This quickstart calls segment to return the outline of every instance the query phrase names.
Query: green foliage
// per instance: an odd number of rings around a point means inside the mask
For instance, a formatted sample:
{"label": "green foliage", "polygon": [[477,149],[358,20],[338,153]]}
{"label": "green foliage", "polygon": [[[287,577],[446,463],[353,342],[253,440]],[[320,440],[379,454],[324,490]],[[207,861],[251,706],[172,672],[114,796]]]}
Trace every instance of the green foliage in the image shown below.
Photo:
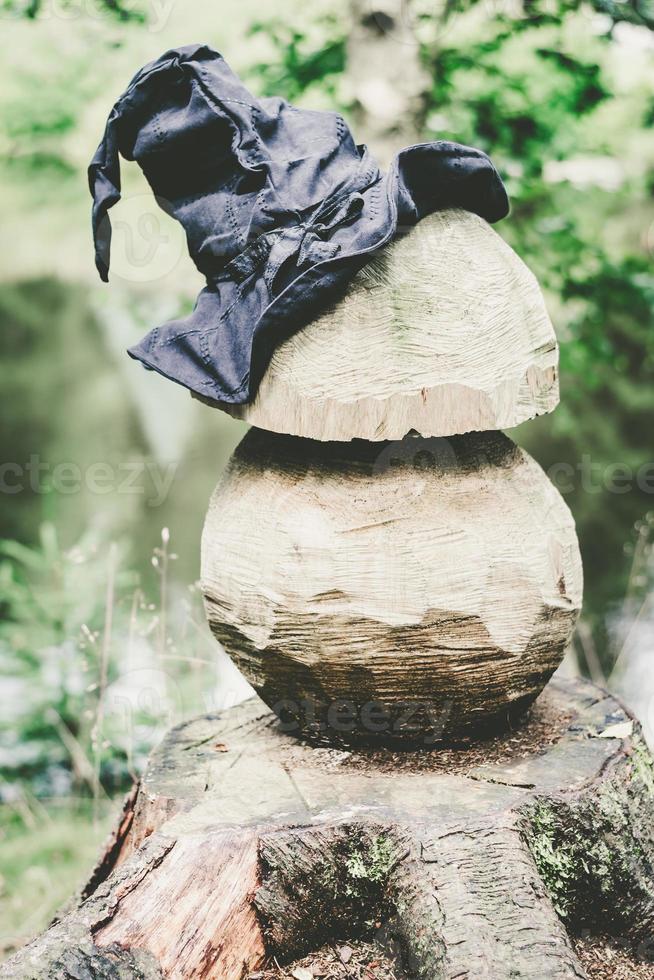
{"label": "green foliage", "polygon": [[272,56],[267,60],[256,65],[252,72],[258,83],[258,87],[262,94],[268,96],[280,96],[294,102],[314,86],[319,86],[322,91],[334,98],[338,79],[345,69],[346,55],[346,39],[339,26],[342,21],[336,15],[327,13],[314,17],[310,31],[299,30],[287,22],[278,18],[255,22],[250,29],[251,36],[266,35],[272,47]]}
{"label": "green foliage", "polygon": [[29,781],[37,793],[49,796],[92,784],[92,731],[97,712],[101,668],[96,641],[104,626],[107,580],[112,571],[108,566],[108,549],[90,534],[68,553],[61,550],[53,525],[46,524],[41,527],[40,547],[29,548],[15,541],[0,542],[0,607],[3,615],[0,625],[0,673],[4,690],[15,693],[9,710],[3,714],[0,736],[0,777],[8,781]]}
{"label": "green foliage", "polygon": [[0,865],[2,872],[0,879],[0,955],[9,954],[34,935],[46,928],[54,915],[83,883],[93,866],[102,843],[115,820],[115,805],[103,804],[95,821],[91,800],[67,800],[62,805],[45,808],[27,794],[17,804],[0,808]]}
{"label": "green foliage", "polygon": [[13,179],[59,181],[76,176],[77,165],[67,141],[74,133],[90,96],[97,90],[97,78],[88,72],[86,56],[82,53],[62,59],[50,69],[48,84],[44,84],[42,71],[35,71],[31,62],[17,69],[12,80],[12,85],[3,100],[3,110],[0,120],[0,160]]}
{"label": "green foliage", "polygon": [[[432,104],[448,134],[461,141],[480,145],[489,152],[513,174],[520,175],[513,181],[512,192],[515,204],[525,197],[532,198],[539,189],[532,184],[541,176],[545,160],[561,158],[575,149],[575,132],[580,118],[609,96],[600,66],[593,58],[583,58],[561,50],[562,39],[556,27],[534,27],[525,22],[519,31],[499,20],[486,26],[483,37],[473,41],[464,49],[446,46],[425,54],[433,70]],[[599,39],[593,53],[601,56]]]}
{"label": "green foliage", "polygon": [[[26,787],[38,797],[62,796],[71,793],[93,796],[96,800],[127,787],[162,732],[183,714],[183,686],[191,678],[203,688],[212,674],[212,660],[196,660],[205,673],[193,671],[195,640],[185,635],[190,624],[197,628],[194,603],[170,595],[169,566],[176,556],[169,551],[167,529],[151,561],[160,578],[158,602],[146,601],[135,574],[125,568],[125,548],[109,542],[99,532],[89,532],[70,550],[61,549],[53,525],[42,526],[39,547],[28,547],[14,541],[0,542],[0,680],[9,703],[0,722],[0,797],[10,801],[20,797]],[[177,657],[176,638],[184,638],[185,656]],[[196,707],[197,691],[194,684],[189,701]]]}
{"label": "green foliage", "polygon": [[[87,288],[50,278],[0,285],[0,384],[3,394],[3,422],[0,455],[10,471],[1,475],[5,504],[0,510],[0,537],[10,537],[25,542],[33,541],[43,520],[55,521],[66,546],[82,536],[89,524],[103,522],[119,537],[125,533],[125,510],[139,498],[77,493],[58,494],[52,480],[57,465],[73,463],[83,472],[100,459],[114,464],[144,453],[145,446],[138,430],[133,406],[123,399],[114,361],[108,358],[96,318],[89,308]],[[34,465],[29,473],[30,459]]]}
{"label": "green foliage", "polygon": [[[519,16],[515,16],[504,15],[499,7],[498,16],[508,22],[513,21],[519,29],[522,24],[526,22],[534,26],[541,26],[553,23],[560,23],[565,16],[585,8],[594,10],[609,17],[613,25],[624,22],[650,28],[654,28],[654,8],[650,0],[592,0],[559,0],[554,4],[544,0],[523,0]],[[447,19],[454,13],[469,10],[479,3],[479,0],[448,0],[445,9],[445,15]]]}
{"label": "green foliage", "polygon": [[563,918],[567,918],[573,908],[571,886],[577,877],[578,855],[569,844],[562,845],[558,838],[558,828],[555,815],[547,804],[540,803],[535,806],[531,819],[530,846],[541,877],[556,911]]}
{"label": "green foliage", "polygon": [[[147,19],[147,15],[143,5],[132,0],[93,0],[94,8],[104,15],[122,22],[132,21],[138,23],[144,23]],[[48,10],[48,0],[0,0],[0,15],[36,20],[43,16]],[[58,7],[64,17],[67,10],[74,10],[79,7],[79,0],[59,0]]]}

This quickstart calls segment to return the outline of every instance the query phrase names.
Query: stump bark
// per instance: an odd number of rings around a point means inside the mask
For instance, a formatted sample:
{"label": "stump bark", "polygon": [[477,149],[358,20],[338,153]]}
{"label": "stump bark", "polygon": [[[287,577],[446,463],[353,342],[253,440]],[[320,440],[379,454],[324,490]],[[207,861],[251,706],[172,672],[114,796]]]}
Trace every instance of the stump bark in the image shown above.
{"label": "stump bark", "polygon": [[219,715],[204,716],[172,730],[156,751],[79,903],[2,968],[0,976],[15,978],[167,978],[241,980],[273,958],[287,962],[329,941],[372,935],[396,956],[399,976],[430,979],[585,978],[569,936],[579,931],[616,932],[636,943],[646,941],[654,920],[654,769],[637,724],[617,701],[589,683],[554,680],[536,702],[525,725],[511,733],[456,748],[397,752],[386,749],[317,748],[280,733],[276,717],[256,698]]}

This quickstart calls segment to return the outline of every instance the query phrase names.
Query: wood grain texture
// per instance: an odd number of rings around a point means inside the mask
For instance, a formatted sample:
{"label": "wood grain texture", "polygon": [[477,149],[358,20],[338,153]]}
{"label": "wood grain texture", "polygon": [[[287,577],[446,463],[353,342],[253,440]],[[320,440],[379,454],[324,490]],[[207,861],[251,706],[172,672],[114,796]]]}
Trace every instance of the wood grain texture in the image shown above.
{"label": "wood grain texture", "polygon": [[558,403],[558,347],[537,281],[517,255],[481,217],[459,209],[436,212],[379,252],[356,276],[341,299],[276,349],[252,404],[222,408],[260,428],[322,440],[399,439],[412,430],[427,437],[507,428],[554,409]]}
{"label": "wood grain texture", "polygon": [[202,584],[210,628],[263,699],[286,717],[290,731],[304,730],[346,740],[366,737],[373,740],[452,737],[506,722],[534,699],[560,662],[581,605],[582,571],[573,519],[564,501],[535,462],[501,433],[481,433],[442,439],[408,438],[395,444],[325,444],[251,430],[238,448],[209,505],[202,541]]}
{"label": "wood grain texture", "polygon": [[334,940],[346,941],[371,934],[398,957],[400,975],[419,980],[581,980],[586,976],[575,955],[568,933],[613,933],[634,946],[650,933],[654,920],[654,772],[638,726],[615,700],[589,683],[554,681],[535,705],[526,727],[469,749],[396,753],[389,750],[317,748],[284,735],[272,714],[257,698],[219,715],[201,717],[172,730],[152,758],[139,789],[123,858],[95,879],[86,900],[0,968],[0,977],[16,980],[242,980],[274,956],[285,962]]}

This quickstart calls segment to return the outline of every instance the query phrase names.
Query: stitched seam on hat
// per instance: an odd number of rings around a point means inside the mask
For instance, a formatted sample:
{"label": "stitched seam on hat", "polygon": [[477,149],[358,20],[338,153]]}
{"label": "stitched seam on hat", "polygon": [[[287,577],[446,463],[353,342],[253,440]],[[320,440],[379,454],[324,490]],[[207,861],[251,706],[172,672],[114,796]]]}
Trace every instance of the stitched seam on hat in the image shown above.
{"label": "stitched seam on hat", "polygon": [[180,340],[199,333],[199,328],[193,328],[181,333],[177,333],[172,337],[162,340],[158,345],[159,349],[176,344]]}
{"label": "stitched seam on hat", "polygon": [[231,389],[230,394],[234,395],[238,394],[244,390],[249,384],[249,371],[244,377],[240,384],[237,388]]}
{"label": "stitched seam on hat", "polygon": [[160,119],[162,114],[162,110],[158,110],[152,118],[152,122],[154,130],[158,140],[163,143],[165,138],[161,128]]}
{"label": "stitched seam on hat", "polygon": [[256,200],[256,204],[255,206],[256,210],[264,210],[264,205],[266,190],[266,188],[262,188],[258,194]]}
{"label": "stitched seam on hat", "polygon": [[208,345],[208,341],[206,331],[204,331],[199,334],[199,343],[202,356],[207,366],[211,366],[211,359],[209,350]]}
{"label": "stitched seam on hat", "polygon": [[[200,380],[200,385],[215,392],[220,396],[224,396],[225,392],[224,388],[220,387],[216,381],[212,379],[206,379],[201,381]],[[246,389],[249,384],[249,371],[244,377],[238,387],[229,390],[229,395],[237,395]]]}
{"label": "stitched seam on hat", "polygon": [[231,313],[241,300],[246,289],[249,285],[252,279],[257,274],[255,269],[239,286],[236,295],[233,301],[225,311],[220,316],[218,322],[223,322]]}
{"label": "stitched seam on hat", "polygon": [[239,285],[235,299],[229,307],[221,315],[218,322],[223,322],[232,312],[237,305],[241,300],[251,280],[256,274],[254,271],[252,274]]}
{"label": "stitched seam on hat", "polygon": [[380,185],[378,184],[373,186],[371,193],[370,201],[369,205],[370,215],[370,219],[371,219],[378,214],[378,210]]}
{"label": "stitched seam on hat", "polygon": [[232,228],[232,231],[235,237],[237,246],[245,247],[246,242],[245,237],[239,229],[238,223],[234,214],[232,201],[229,195],[226,199],[226,210],[227,216]]}
{"label": "stitched seam on hat", "polygon": [[235,188],[238,177],[238,175],[234,175],[231,179],[226,182],[223,189],[225,192],[225,209],[227,218],[234,236],[237,248],[243,246],[242,238],[233,209],[232,199],[229,195]]}
{"label": "stitched seam on hat", "polygon": [[242,105],[246,107],[251,107],[251,103],[245,101],[227,97],[224,97],[220,100],[225,104],[229,103],[233,104]]}

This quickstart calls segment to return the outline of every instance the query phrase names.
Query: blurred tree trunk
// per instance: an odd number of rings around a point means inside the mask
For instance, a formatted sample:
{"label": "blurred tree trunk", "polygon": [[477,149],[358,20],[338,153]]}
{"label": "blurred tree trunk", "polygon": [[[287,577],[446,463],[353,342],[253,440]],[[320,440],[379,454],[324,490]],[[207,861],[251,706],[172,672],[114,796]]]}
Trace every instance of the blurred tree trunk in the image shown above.
{"label": "blurred tree trunk", "polygon": [[354,118],[357,133],[383,165],[387,165],[394,153],[405,146],[420,141],[426,112],[430,76],[421,63],[420,50],[414,27],[414,12],[410,0],[350,0],[352,24],[347,51],[347,74],[355,101]]}

